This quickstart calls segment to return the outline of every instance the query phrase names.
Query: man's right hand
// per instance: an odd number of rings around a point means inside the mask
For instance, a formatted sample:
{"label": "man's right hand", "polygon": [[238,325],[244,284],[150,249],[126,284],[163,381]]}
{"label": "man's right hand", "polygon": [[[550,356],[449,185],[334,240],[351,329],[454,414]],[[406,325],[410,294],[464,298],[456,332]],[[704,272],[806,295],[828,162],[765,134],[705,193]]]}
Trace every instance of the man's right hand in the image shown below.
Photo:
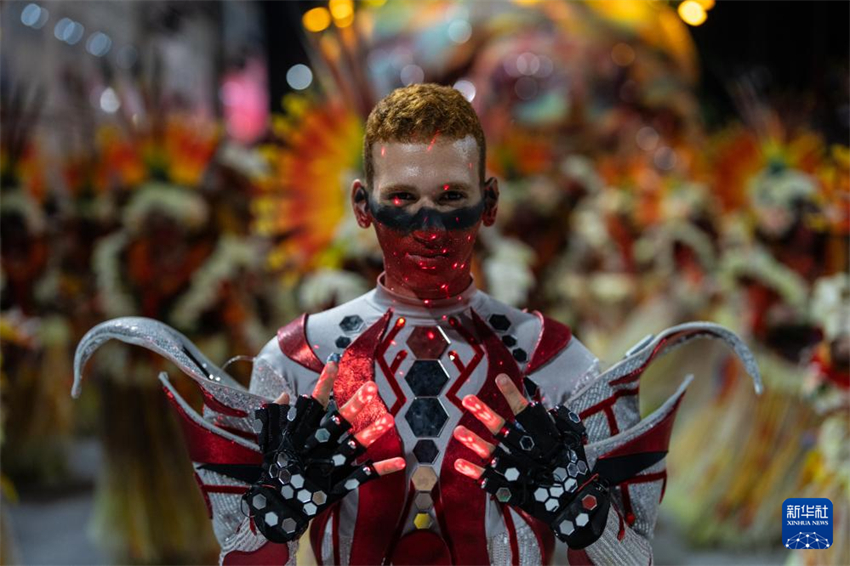
{"label": "man's right hand", "polygon": [[375,463],[368,461],[355,465],[354,460],[395,423],[393,417],[387,413],[356,434],[348,433],[354,417],[379,394],[375,382],[366,382],[339,411],[328,412],[329,399],[338,370],[338,362],[330,359],[325,366],[311,396],[303,395],[291,407],[288,393],[284,393],[272,404],[267,405],[255,412],[255,428],[259,435],[259,444],[264,456],[262,478],[243,495],[242,508],[269,541],[283,543],[298,539],[312,518],[359,486],[378,477],[405,469],[404,458],[393,458]]}

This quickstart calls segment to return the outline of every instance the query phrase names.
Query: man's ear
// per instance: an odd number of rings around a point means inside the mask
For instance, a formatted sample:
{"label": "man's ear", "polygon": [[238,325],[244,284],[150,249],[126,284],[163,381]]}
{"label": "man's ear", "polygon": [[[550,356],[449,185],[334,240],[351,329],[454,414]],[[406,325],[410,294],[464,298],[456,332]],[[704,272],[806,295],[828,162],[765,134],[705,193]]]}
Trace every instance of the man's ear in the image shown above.
{"label": "man's ear", "polygon": [[497,212],[498,206],[499,191],[498,182],[495,177],[491,177],[484,183],[483,190],[483,195],[485,206],[482,218],[483,224],[486,226],[490,226],[494,224]]}
{"label": "man's ear", "polygon": [[359,179],[355,179],[352,184],[351,191],[351,203],[358,225],[363,228],[367,228],[371,226],[372,219],[369,208],[368,194],[366,188]]}

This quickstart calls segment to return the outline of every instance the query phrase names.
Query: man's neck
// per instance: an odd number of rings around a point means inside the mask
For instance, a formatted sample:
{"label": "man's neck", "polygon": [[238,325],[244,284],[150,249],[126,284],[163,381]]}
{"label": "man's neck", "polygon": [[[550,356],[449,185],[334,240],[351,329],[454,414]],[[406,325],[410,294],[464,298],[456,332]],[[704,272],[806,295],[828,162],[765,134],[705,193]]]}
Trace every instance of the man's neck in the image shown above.
{"label": "man's neck", "polygon": [[384,285],[392,292],[402,296],[424,300],[437,299],[443,299],[458,295],[467,289],[472,281],[472,278],[468,269],[457,273],[452,273],[453,277],[444,281],[438,285],[430,285],[427,287],[414,286],[389,271],[386,272],[384,278]]}

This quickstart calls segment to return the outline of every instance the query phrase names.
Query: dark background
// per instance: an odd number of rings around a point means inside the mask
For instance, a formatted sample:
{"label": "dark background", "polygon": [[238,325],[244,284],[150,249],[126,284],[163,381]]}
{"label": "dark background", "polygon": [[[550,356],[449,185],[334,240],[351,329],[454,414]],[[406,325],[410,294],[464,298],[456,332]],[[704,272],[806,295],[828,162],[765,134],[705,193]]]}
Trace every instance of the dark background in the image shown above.
{"label": "dark background", "polygon": [[[690,28],[697,48],[702,74],[702,83],[699,92],[706,120],[710,126],[719,125],[739,114],[730,93],[733,83],[743,79],[750,82],[782,112],[811,112],[811,124],[826,134],[829,142],[847,142],[850,137],[850,105],[847,100],[850,45],[850,1],[795,1],[721,0],[710,11],[704,25]],[[319,4],[311,2],[263,2],[268,48],[269,69],[286,69],[294,64],[307,61],[300,18],[302,13]],[[269,76],[272,110],[280,110],[280,97],[289,90],[282,72]]]}

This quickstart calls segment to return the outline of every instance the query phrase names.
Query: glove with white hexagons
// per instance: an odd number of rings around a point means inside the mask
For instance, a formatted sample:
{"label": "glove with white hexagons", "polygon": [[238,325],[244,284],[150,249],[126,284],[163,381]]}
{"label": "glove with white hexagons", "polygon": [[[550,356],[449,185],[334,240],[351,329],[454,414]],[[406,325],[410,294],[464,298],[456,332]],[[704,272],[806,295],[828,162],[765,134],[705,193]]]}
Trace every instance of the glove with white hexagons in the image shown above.
{"label": "glove with white hexagons", "polygon": [[499,442],[488,465],[480,477],[481,486],[501,502],[516,506],[550,525],[558,538],[574,549],[584,548],[597,540],[605,529],[610,503],[607,483],[588,467],[583,445],[587,434],[577,415],[562,405],[548,411],[539,403],[531,403],[516,415],[516,422],[508,422],[495,436]]}
{"label": "glove with white hexagons", "polygon": [[259,531],[271,542],[285,543],[299,538],[312,518],[362,484],[379,476],[370,460],[358,465],[353,460],[366,450],[353,435],[347,433],[352,425],[337,411],[330,412],[311,396],[304,395],[298,398],[294,406],[282,404],[269,404],[255,412],[256,427],[259,431],[259,444],[264,456],[262,477],[242,497],[243,512],[252,518]]}

